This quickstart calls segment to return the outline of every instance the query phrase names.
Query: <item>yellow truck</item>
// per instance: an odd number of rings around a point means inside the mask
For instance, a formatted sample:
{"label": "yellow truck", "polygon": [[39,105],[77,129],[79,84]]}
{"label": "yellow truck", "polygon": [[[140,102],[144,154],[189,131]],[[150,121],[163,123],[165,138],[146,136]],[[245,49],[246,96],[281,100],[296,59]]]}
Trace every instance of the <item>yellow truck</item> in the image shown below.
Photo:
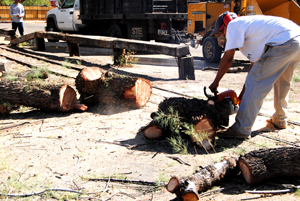
{"label": "yellow truck", "polygon": [[203,2],[191,4],[188,5],[187,33],[192,36],[192,41],[191,43],[192,47],[197,47],[199,44],[202,45],[202,49],[204,58],[207,62],[215,63],[220,61],[224,48],[226,42],[225,38],[221,37],[217,39],[210,36],[213,27],[215,22],[220,14],[226,11],[234,12],[241,16],[252,15],[270,15],[283,17],[291,20],[300,25],[300,8],[298,4],[295,0],[224,0],[226,1],[208,2]]}

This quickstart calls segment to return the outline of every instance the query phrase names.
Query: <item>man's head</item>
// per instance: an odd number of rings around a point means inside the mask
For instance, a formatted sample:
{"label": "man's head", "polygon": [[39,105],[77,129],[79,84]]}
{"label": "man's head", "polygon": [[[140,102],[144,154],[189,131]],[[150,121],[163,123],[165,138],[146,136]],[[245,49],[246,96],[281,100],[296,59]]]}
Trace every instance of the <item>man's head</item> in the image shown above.
{"label": "man's head", "polygon": [[234,13],[232,12],[228,12],[228,11],[226,12],[221,14],[218,18],[215,24],[215,28],[213,30],[211,34],[212,37],[217,38],[222,34],[224,29],[228,26],[229,22],[236,18],[238,16]]}
{"label": "man's head", "polygon": [[14,0],[15,4],[17,4],[22,1],[20,0]]}

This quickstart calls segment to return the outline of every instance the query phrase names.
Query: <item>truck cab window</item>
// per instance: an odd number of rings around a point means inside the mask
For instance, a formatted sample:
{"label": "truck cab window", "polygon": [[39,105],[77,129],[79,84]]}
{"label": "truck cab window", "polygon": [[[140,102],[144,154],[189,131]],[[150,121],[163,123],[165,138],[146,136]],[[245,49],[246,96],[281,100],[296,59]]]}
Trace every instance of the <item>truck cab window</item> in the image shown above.
{"label": "truck cab window", "polygon": [[68,0],[64,1],[64,2],[61,6],[61,8],[65,9],[68,8],[73,8],[75,0]]}

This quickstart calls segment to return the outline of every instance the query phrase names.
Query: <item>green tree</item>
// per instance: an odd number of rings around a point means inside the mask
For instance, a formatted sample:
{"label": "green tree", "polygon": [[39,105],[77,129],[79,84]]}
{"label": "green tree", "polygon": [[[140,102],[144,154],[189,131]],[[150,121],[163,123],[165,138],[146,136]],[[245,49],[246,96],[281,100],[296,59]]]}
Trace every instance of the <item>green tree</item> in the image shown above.
{"label": "green tree", "polygon": [[[22,0],[20,3],[24,6],[42,6],[44,5],[51,6],[51,4],[49,0]],[[0,5],[3,6],[9,6],[14,3],[14,0],[0,0]]]}

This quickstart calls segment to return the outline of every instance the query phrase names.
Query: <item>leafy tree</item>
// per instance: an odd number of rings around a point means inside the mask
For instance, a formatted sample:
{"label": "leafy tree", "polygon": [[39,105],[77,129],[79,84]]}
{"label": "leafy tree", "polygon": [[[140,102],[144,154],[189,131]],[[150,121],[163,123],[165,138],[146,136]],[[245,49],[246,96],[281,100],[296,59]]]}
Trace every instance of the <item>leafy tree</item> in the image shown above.
{"label": "leafy tree", "polygon": [[[49,0],[22,0],[20,3],[24,6],[41,6],[45,5],[50,6],[51,4]],[[3,6],[9,6],[14,3],[14,0],[0,0],[0,5]]]}

